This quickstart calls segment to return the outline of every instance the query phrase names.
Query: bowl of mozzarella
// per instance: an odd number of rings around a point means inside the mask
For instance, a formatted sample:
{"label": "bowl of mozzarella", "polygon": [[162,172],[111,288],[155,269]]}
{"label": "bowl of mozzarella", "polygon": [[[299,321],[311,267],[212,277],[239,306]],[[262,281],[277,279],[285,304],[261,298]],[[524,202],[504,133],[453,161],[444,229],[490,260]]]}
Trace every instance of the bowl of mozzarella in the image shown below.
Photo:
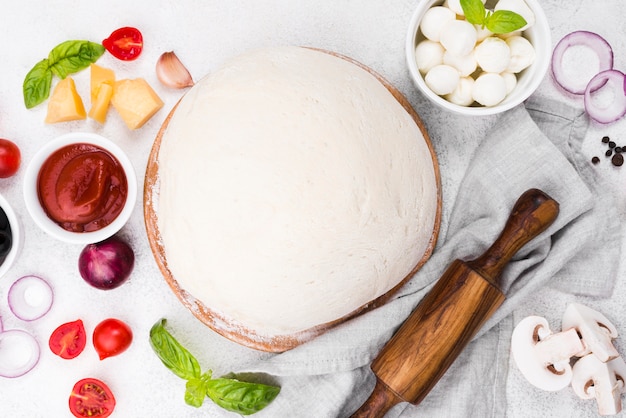
{"label": "bowl of mozzarella", "polygon": [[[461,115],[476,116],[497,114],[512,108],[526,100],[537,88],[546,75],[551,55],[551,36],[548,21],[537,0],[439,0],[429,0],[420,3],[412,15],[406,40],[406,59],[410,75],[418,90],[432,102],[445,109]],[[511,12],[524,19],[525,25],[511,31],[508,22]],[[474,23],[483,12],[490,24]],[[474,10],[473,16],[465,16],[468,7]]]}

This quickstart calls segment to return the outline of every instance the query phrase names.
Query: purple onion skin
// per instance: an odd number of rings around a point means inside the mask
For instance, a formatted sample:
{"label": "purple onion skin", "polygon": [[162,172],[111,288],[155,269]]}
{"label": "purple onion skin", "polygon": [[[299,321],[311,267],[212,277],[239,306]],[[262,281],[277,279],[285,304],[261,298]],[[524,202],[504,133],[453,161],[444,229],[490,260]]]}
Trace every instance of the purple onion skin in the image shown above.
{"label": "purple onion skin", "polygon": [[124,283],[129,278],[134,266],[134,253],[131,247],[124,241],[114,236],[101,242],[93,244],[88,244],[82,251],[79,257],[78,266],[81,277],[89,284],[94,287],[103,290],[110,290],[118,287]]}

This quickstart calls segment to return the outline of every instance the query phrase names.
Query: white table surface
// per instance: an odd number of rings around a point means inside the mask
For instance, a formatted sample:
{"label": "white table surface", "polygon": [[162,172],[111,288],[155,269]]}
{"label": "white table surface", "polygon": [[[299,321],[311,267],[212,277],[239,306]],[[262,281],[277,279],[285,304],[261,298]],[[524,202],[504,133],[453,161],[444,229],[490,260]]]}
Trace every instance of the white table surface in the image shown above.
{"label": "white table surface", "polygon": [[[422,117],[439,156],[445,197],[453,193],[473,151],[496,118],[466,118],[434,110],[410,83],[404,60],[404,42],[409,19],[417,1],[331,0],[300,2],[286,0],[232,1],[199,0],[112,0],[106,1],[28,0],[0,3],[0,136],[16,142],[22,150],[23,164],[16,177],[0,180],[0,193],[9,200],[19,215],[26,240],[16,264],[0,281],[0,313],[6,329],[18,328],[30,331],[42,345],[42,359],[33,371],[17,379],[0,378],[0,417],[71,417],[66,403],[73,384],[83,377],[96,376],[107,382],[117,398],[116,417],[232,417],[207,402],[199,411],[183,404],[184,382],[165,369],[147,343],[150,326],[165,316],[178,339],[217,374],[238,370],[240,365],[259,357],[259,353],[231,342],[209,330],[179,303],[161,276],[149,248],[143,220],[142,201],[138,200],[132,218],[120,234],[130,242],[136,253],[136,267],[128,283],[112,291],[100,291],[85,284],[78,274],[77,262],[82,246],[59,243],[39,230],[26,211],[22,194],[22,181],[27,164],[39,148],[53,137],[67,132],[84,131],[99,133],[117,142],[132,158],[141,188],[147,159],[159,126],[182,92],[160,86],[153,69],[160,53],[174,49],[196,80],[213,70],[226,59],[254,47],[290,44],[320,47],[348,55],[380,73],[404,93]],[[104,126],[91,120],[45,125],[46,104],[27,111],[22,101],[22,84],[25,74],[57,44],[68,39],[86,39],[99,42],[120,26],[137,26],[144,34],[145,48],[139,60],[124,63],[106,54],[98,63],[115,70],[119,78],[144,77],[165,101],[165,107],[143,128],[130,132],[113,110]],[[553,45],[569,31],[584,29],[602,34],[615,48],[615,68],[626,69],[624,10],[621,0],[594,2],[587,0],[542,0],[552,31]],[[100,361],[90,342],[78,358],[68,361],[56,357],[46,348],[49,335],[59,324],[81,318],[90,336],[96,324],[107,317],[121,318],[133,328],[135,339],[129,350],[121,355]],[[512,370],[507,389],[510,417],[595,415],[595,403],[579,400],[571,393],[539,394]],[[55,291],[55,305],[45,317],[30,324],[16,319],[8,309],[6,297],[10,283],[25,274],[37,274],[49,280]],[[626,277],[622,266],[613,298],[601,301],[587,301],[613,319],[621,334],[626,335]],[[591,124],[583,151],[591,157],[605,152],[599,139],[605,134],[626,145],[626,120],[609,125]],[[597,167],[619,198],[621,218],[626,219],[626,167],[616,168],[603,159]],[[569,296],[547,291],[520,309],[520,314],[561,315],[550,311],[551,301],[568,300]],[[561,94],[548,74],[536,94],[561,100],[582,108],[582,100]],[[88,70],[74,76],[80,93],[88,98]],[[617,339],[618,350],[626,353],[626,344]]]}

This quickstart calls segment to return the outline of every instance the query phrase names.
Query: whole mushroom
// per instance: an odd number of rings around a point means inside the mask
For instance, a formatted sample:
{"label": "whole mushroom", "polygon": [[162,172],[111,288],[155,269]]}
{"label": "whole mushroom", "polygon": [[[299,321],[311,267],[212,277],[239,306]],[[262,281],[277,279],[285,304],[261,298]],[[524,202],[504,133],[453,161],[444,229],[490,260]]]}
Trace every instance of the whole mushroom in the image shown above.
{"label": "whole mushroom", "polygon": [[511,343],[513,358],[520,371],[529,382],[540,389],[548,391],[558,391],[570,384],[572,377],[572,369],[570,363],[571,357],[583,350],[584,346],[578,335],[576,330],[572,328],[562,332],[553,334],[546,319],[539,316],[529,316],[520,321],[513,331]]}
{"label": "whole mushroom", "polygon": [[571,303],[567,307],[562,320],[562,329],[575,328],[579,334],[583,342],[585,349],[581,352],[576,354],[577,357],[582,357],[592,352],[601,362],[606,362],[619,356],[619,354],[611,341],[618,337],[618,332],[615,326],[601,313],[587,306],[576,303]]}
{"label": "whole mushroom", "polygon": [[571,384],[574,391],[581,399],[596,399],[598,406],[598,411],[600,415],[614,415],[618,413],[622,410],[621,396],[626,390],[624,379],[626,376],[626,364],[621,356],[606,362],[602,362],[598,357],[593,354],[588,354],[577,361],[573,367],[573,375]]}

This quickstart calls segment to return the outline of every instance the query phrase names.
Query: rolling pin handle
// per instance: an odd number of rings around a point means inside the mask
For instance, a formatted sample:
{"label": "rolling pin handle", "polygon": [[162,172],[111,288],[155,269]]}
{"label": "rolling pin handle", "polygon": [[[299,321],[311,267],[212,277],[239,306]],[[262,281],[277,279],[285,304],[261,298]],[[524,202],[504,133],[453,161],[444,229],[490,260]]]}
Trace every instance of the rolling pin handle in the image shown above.
{"label": "rolling pin handle", "polygon": [[405,401],[400,397],[390,388],[379,379],[377,379],[374,390],[370,396],[362,406],[357,411],[352,414],[350,418],[383,418],[390,409],[398,403]]}
{"label": "rolling pin handle", "polygon": [[505,266],[515,254],[526,244],[550,226],[557,217],[559,212],[559,203],[539,189],[529,189],[521,195],[515,204],[507,221],[501,233],[489,248],[479,257],[466,263],[487,280],[498,286],[497,280]]}

